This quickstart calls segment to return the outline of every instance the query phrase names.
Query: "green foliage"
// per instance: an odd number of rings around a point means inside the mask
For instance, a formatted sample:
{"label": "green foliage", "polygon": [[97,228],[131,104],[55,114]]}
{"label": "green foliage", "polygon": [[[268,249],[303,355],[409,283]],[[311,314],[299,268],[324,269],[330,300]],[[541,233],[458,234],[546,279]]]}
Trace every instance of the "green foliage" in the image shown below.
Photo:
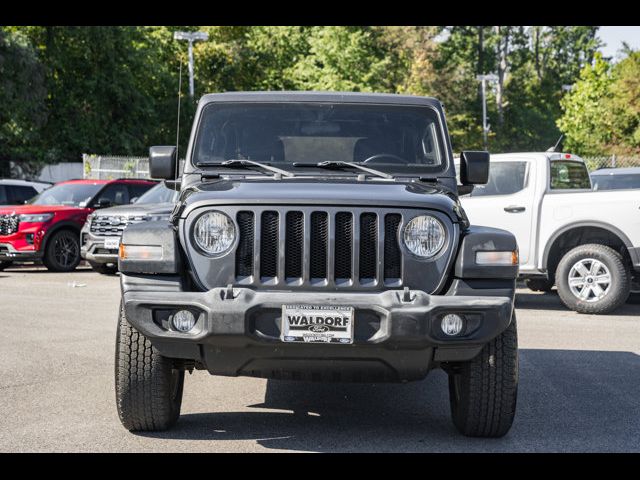
{"label": "green foliage", "polygon": [[[203,93],[244,90],[326,90],[400,93],[433,96],[443,101],[455,150],[484,148],[478,74],[497,72],[501,81],[488,90],[489,146],[491,151],[540,150],[554,144],[561,130],[567,134],[567,147],[583,153],[628,152],[640,149],[639,60],[634,51],[613,68],[602,58],[590,65],[599,46],[595,26],[458,26],[450,27],[284,26],[0,27],[0,160],[77,161],[83,152],[143,156],[151,144],[175,144],[178,96],[181,101],[180,155],[184,154],[197,100]],[[196,99],[188,97],[187,45],[172,38],[175,30],[206,31],[210,40],[194,44]],[[563,85],[573,84],[581,76],[572,93],[564,94]],[[182,88],[178,94],[179,72],[182,64]]]}
{"label": "green foliage", "polygon": [[46,120],[46,111],[43,104],[46,97],[46,92],[44,84],[44,69],[38,61],[36,52],[25,35],[17,32],[0,28],[0,175],[6,175],[8,171],[8,159],[27,160],[34,154],[33,142],[37,141],[39,130]]}
{"label": "green foliage", "polygon": [[567,135],[567,145],[577,152],[595,155],[607,155],[611,154],[628,155],[640,153],[640,52],[627,50],[627,57],[612,66],[598,54],[594,65],[585,67],[580,74],[580,80],[576,83],[574,88],[562,101],[563,115],[558,121],[558,125]]}
{"label": "green foliage", "polygon": [[610,113],[603,100],[610,96],[610,87],[612,80],[610,73],[610,64],[603,59],[601,55],[597,54],[593,65],[586,65],[580,74],[580,80],[576,82],[573,88],[561,101],[563,115],[558,121],[559,128],[566,134],[565,149],[581,154],[588,153],[598,155],[605,153],[606,147],[611,138],[610,119]]}

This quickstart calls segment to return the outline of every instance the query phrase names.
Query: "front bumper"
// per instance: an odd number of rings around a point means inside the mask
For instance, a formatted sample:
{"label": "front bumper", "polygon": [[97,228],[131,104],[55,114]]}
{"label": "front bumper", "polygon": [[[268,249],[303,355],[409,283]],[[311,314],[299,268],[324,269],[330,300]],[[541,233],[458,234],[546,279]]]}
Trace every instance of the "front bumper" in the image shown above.
{"label": "front bumper", "polygon": [[[447,295],[430,295],[422,291],[389,290],[381,292],[308,292],[258,291],[246,288],[215,288],[206,292],[188,292],[181,289],[178,277],[133,275],[121,275],[124,307],[128,321],[146,336],[160,353],[168,357],[192,360],[200,363],[213,374],[302,379],[320,379],[358,381],[404,381],[424,378],[430,369],[442,362],[466,361],[477,355],[485,344],[506,329],[511,321],[515,281],[506,280],[500,288],[478,291],[459,280],[455,281]],[[350,345],[285,343],[279,340],[281,305],[291,303],[310,305],[339,305],[355,307],[354,343]],[[185,334],[167,328],[166,318],[171,312],[186,307],[198,314],[198,321],[192,332]],[[467,327],[460,337],[447,337],[440,329],[441,317],[448,313],[458,313],[467,316]]]}
{"label": "front bumper", "polygon": [[0,243],[0,261],[25,262],[37,261],[41,259],[44,253],[36,250],[17,250],[12,243]]}
{"label": "front bumper", "polygon": [[81,233],[81,257],[88,261],[101,264],[108,264],[113,263],[117,265],[118,259],[118,249],[108,249],[104,248],[104,243],[105,237],[95,236],[84,228]]}

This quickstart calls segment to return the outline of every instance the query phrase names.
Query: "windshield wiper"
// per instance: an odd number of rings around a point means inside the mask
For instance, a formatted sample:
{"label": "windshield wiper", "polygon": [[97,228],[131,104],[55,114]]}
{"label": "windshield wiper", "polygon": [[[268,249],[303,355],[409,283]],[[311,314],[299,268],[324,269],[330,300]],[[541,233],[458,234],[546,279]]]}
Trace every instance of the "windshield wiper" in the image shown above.
{"label": "windshield wiper", "polygon": [[196,167],[218,167],[241,168],[247,168],[251,169],[253,167],[261,168],[277,175],[288,177],[295,177],[293,173],[255,161],[244,159],[232,159],[222,162],[213,163],[211,162],[197,162]]}
{"label": "windshield wiper", "polygon": [[366,167],[358,164],[354,162],[336,161],[323,161],[325,162],[313,163],[293,163],[293,166],[300,167],[316,167],[320,168],[333,169],[352,168],[360,170],[368,173],[374,175],[384,178],[389,179],[394,179],[393,175],[377,170]]}

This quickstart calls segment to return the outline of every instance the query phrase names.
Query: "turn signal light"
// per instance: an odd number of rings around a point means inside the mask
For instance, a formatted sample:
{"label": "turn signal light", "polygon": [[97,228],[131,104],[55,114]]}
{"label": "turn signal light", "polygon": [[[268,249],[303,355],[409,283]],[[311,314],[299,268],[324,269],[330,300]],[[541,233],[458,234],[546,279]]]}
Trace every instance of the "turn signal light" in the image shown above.
{"label": "turn signal light", "polygon": [[476,264],[481,265],[498,265],[513,266],[518,265],[519,259],[518,250],[512,251],[482,251],[476,252]]}
{"label": "turn signal light", "polygon": [[120,260],[134,260],[155,261],[163,260],[163,250],[161,246],[135,245],[126,245],[121,243],[119,247],[119,256]]}

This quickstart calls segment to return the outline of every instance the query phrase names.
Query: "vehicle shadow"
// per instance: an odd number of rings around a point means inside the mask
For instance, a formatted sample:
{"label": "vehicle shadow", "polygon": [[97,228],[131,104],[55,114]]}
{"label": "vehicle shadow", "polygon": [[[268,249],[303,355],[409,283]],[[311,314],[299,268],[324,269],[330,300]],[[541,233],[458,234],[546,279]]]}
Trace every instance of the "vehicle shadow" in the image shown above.
{"label": "vehicle shadow", "polygon": [[89,267],[80,266],[71,272],[53,272],[49,271],[46,267],[40,266],[33,266],[13,267],[13,266],[8,268],[3,271],[4,273],[15,274],[21,273],[38,274],[64,274],[93,273],[93,270]]}
{"label": "vehicle shadow", "polygon": [[[517,292],[515,298],[515,305],[516,309],[525,309],[546,310],[572,312],[561,301],[556,290],[547,293],[539,292]],[[636,294],[631,294],[626,304],[608,315],[623,316],[636,316],[640,315],[640,309],[637,305],[640,301],[640,295]]]}
{"label": "vehicle shadow", "polygon": [[195,413],[182,415],[176,427],[168,432],[140,434],[149,437],[188,440],[254,440],[265,448],[292,451],[339,452],[418,452],[427,451],[450,452],[467,451],[471,452],[504,451],[533,452],[640,451],[640,375],[640,356],[628,352],[546,350],[526,349],[520,351],[520,383],[517,415],[511,432],[501,439],[468,439],[456,431],[450,419],[446,375],[438,369],[423,381],[406,384],[341,384],[303,383],[269,380],[267,384],[264,403],[247,406],[262,410],[218,413]]}

